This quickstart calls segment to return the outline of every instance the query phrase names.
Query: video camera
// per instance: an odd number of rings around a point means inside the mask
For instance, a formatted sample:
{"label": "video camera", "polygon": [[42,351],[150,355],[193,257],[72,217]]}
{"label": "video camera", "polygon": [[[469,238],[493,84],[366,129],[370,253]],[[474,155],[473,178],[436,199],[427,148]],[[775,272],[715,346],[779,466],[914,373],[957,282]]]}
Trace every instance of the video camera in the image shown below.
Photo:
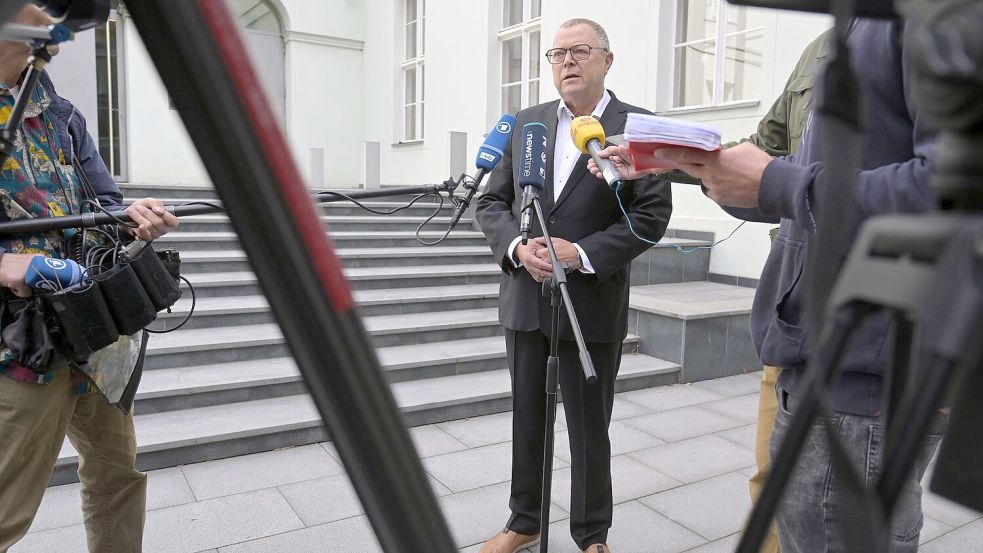
{"label": "video camera", "polygon": [[56,22],[66,27],[73,32],[85,31],[103,24],[107,21],[111,7],[110,0],[32,0],[32,3],[46,11]]}

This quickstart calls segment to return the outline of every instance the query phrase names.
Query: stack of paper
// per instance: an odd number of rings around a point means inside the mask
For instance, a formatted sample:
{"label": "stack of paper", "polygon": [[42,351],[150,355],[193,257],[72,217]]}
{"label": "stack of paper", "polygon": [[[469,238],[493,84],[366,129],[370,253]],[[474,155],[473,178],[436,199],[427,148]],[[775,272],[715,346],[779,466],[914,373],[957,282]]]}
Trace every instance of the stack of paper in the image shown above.
{"label": "stack of paper", "polygon": [[664,168],[671,169],[676,168],[676,164],[669,160],[657,157],[654,152],[657,148],[672,147],[694,148],[706,151],[720,150],[721,144],[720,131],[708,125],[678,119],[635,113],[628,113],[624,136],[631,154],[634,167],[639,170],[643,169]]}

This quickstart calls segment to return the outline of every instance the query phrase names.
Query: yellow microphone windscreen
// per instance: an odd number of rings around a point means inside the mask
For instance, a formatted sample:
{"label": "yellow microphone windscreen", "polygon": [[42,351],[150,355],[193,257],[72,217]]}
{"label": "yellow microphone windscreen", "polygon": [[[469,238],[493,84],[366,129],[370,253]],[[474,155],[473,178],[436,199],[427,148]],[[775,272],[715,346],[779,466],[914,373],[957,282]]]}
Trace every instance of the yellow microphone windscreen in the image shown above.
{"label": "yellow microphone windscreen", "polygon": [[605,144],[605,135],[604,130],[600,122],[592,116],[583,116],[575,118],[571,124],[571,136],[575,145],[582,153],[587,154],[589,153],[587,146],[588,142],[596,137],[599,141],[602,148]]}

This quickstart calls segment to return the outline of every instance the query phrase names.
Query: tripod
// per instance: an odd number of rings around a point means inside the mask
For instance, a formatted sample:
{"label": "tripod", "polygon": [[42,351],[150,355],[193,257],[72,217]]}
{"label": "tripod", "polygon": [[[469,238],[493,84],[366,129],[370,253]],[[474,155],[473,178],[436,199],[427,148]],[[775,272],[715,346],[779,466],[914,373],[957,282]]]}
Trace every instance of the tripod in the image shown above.
{"label": "tripod", "polygon": [[540,552],[548,551],[549,531],[549,517],[551,502],[552,473],[554,442],[554,427],[556,416],[558,381],[559,377],[558,338],[561,305],[565,307],[578,349],[580,362],[586,381],[591,384],[597,382],[597,376],[583,337],[568,289],[565,271],[566,265],[559,260],[549,235],[538,192],[534,192],[529,203],[522,206],[522,212],[533,208],[546,242],[553,270],[553,276],[543,282],[543,294],[549,293],[551,305],[550,350],[546,366],[546,417],[540,521]]}

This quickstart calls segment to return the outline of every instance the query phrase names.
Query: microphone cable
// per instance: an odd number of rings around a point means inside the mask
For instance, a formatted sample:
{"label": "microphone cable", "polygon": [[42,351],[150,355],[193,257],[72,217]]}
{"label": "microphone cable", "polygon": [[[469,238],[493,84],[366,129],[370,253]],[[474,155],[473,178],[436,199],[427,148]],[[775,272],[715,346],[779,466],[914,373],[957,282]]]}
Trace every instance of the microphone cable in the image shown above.
{"label": "microphone cable", "polygon": [[623,183],[618,183],[614,190],[618,205],[628,225],[629,229],[635,237],[642,241],[652,245],[657,248],[671,248],[675,249],[681,253],[692,253],[701,250],[709,250],[732,237],[747,221],[743,221],[739,224],[724,238],[715,242],[708,246],[697,246],[690,248],[684,248],[678,245],[662,244],[645,238],[638,235],[634,229],[621,200],[620,193]]}

